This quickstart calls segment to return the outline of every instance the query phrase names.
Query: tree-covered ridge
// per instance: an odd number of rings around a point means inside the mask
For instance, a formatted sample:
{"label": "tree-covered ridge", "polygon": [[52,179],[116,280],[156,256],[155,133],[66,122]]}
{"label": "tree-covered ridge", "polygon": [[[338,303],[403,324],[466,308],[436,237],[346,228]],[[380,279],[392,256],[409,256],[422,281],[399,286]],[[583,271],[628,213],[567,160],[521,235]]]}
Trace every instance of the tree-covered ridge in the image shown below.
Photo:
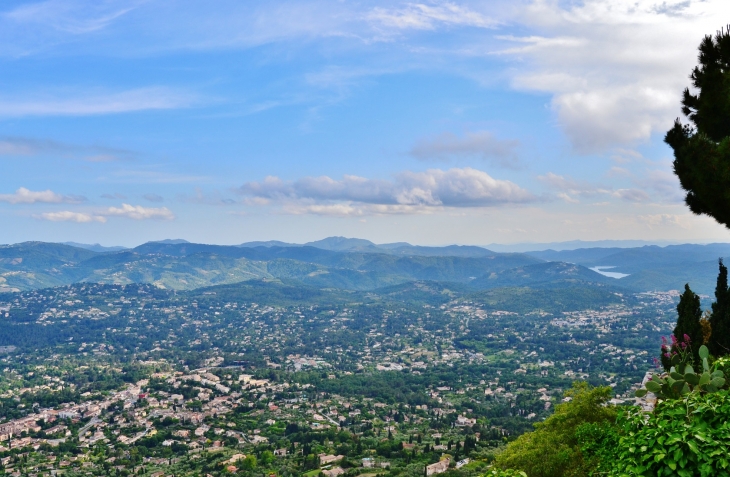
{"label": "tree-covered ridge", "polygon": [[[509,287],[552,288],[569,288],[577,284],[590,287],[608,286],[634,292],[678,289],[688,282],[693,283],[694,291],[709,294],[715,285],[705,278],[712,273],[718,256],[730,255],[730,246],[721,244],[656,247],[642,247],[631,249],[589,249],[560,252],[549,251],[524,254],[499,254],[484,249],[464,255],[455,254],[452,247],[429,248],[428,253],[396,254],[379,248],[366,252],[358,250],[326,250],[309,246],[293,247],[269,246],[248,247],[179,243],[148,243],[132,249],[107,252],[97,252],[61,244],[30,242],[0,247],[0,292],[26,290],[65,285],[81,282],[116,284],[145,283],[173,290],[185,290],[251,280],[294,280],[303,286],[363,291],[406,284],[415,281],[437,281],[457,289],[468,288],[474,291]],[[629,274],[620,280],[606,277],[589,268],[598,266],[614,266],[609,270]]]}

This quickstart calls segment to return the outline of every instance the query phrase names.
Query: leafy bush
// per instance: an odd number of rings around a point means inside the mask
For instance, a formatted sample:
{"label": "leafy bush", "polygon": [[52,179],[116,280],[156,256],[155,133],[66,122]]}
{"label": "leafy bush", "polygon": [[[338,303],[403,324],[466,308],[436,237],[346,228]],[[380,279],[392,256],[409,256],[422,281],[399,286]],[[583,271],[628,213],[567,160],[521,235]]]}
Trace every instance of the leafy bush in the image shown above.
{"label": "leafy bush", "polygon": [[730,459],[727,452],[730,447],[730,394],[726,391],[705,394],[691,393],[681,400],[668,400],[659,402],[653,413],[646,414],[633,408],[619,418],[622,434],[618,441],[610,476],[698,476],[702,477],[719,476],[730,476]]}

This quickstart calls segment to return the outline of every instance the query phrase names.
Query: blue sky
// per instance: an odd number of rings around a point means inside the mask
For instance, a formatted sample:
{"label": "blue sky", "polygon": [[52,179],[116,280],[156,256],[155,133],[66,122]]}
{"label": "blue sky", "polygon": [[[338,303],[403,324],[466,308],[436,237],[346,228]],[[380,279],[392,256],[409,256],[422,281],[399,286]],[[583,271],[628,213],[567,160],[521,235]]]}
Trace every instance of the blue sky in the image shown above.
{"label": "blue sky", "polygon": [[671,152],[662,142],[663,134],[680,113],[679,100],[702,38],[727,23],[730,3],[717,0],[453,1],[238,1],[194,2],[167,0],[51,0],[42,2],[3,1],[0,12],[0,206],[2,244],[28,240],[93,242],[126,246],[166,238],[225,244],[272,239],[302,242],[334,235],[355,236],[379,242],[407,241],[418,244],[475,244],[616,239],[727,241],[730,233],[707,218],[693,217],[685,208],[676,178],[671,174]]}

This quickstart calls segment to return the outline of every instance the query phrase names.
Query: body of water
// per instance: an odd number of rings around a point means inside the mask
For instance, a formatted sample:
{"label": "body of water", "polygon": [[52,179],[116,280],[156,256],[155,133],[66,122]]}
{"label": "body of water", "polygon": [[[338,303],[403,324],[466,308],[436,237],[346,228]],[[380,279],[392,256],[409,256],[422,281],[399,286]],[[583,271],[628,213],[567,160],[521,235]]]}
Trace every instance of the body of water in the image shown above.
{"label": "body of water", "polygon": [[590,269],[598,273],[607,277],[618,279],[623,278],[630,275],[626,274],[617,272],[604,271],[604,270],[616,268],[615,266],[598,266],[590,268]]}

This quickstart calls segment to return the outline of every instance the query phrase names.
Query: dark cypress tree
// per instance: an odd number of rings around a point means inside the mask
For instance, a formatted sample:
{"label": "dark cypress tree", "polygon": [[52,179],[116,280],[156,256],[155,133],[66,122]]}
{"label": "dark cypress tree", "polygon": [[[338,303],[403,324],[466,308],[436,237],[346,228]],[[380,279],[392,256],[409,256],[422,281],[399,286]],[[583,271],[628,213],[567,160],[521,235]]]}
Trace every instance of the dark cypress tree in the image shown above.
{"label": "dark cypress tree", "polygon": [[699,296],[692,291],[688,284],[685,284],[685,291],[681,296],[677,307],[678,317],[676,326],[673,333],[679,343],[686,341],[684,337],[686,334],[690,339],[688,344],[691,345],[695,362],[699,362],[699,357],[698,352],[701,345],[703,337],[700,322],[702,314]]}
{"label": "dark cypress tree", "polygon": [[712,331],[708,347],[711,353],[717,357],[730,353],[730,322],[728,314],[730,310],[730,292],[728,289],[728,271],[721,258],[719,261],[719,271],[715,293],[715,301],[712,305],[712,315],[710,318],[710,323]]}

